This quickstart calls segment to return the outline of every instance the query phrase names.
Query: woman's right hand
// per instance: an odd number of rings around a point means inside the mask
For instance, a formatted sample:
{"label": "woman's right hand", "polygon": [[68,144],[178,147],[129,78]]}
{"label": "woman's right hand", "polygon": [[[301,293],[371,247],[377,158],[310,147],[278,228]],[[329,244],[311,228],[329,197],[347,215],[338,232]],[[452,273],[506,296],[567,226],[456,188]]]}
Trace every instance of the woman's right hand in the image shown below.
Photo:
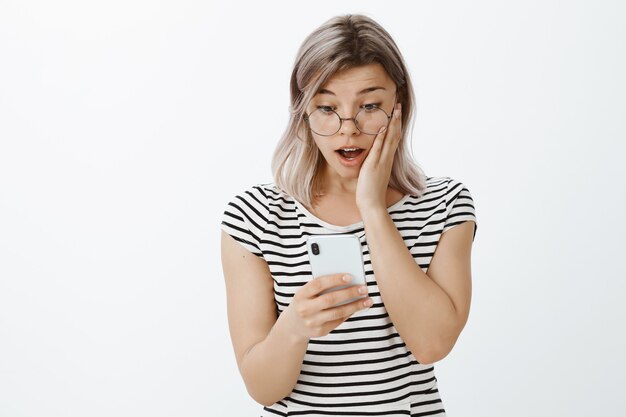
{"label": "woman's right hand", "polygon": [[[290,333],[300,339],[307,339],[324,336],[342,323],[355,312],[361,310],[369,308],[373,302],[370,297],[362,298],[367,295],[368,291],[365,285],[350,286],[343,289],[320,294],[324,291],[335,287],[347,285],[352,280],[351,276],[344,274],[334,274],[317,277],[313,279],[296,291],[290,304],[281,316],[285,315],[290,329]],[[358,297],[358,300],[340,306],[336,304]]]}

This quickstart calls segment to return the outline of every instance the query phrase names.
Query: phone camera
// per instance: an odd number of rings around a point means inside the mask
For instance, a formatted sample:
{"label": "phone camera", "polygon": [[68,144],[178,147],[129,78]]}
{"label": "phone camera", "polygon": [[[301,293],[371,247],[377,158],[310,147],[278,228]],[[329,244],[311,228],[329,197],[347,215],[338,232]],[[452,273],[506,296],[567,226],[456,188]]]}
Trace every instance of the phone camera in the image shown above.
{"label": "phone camera", "polygon": [[319,247],[317,243],[313,243],[311,246],[312,252],[314,255],[318,255],[320,252]]}

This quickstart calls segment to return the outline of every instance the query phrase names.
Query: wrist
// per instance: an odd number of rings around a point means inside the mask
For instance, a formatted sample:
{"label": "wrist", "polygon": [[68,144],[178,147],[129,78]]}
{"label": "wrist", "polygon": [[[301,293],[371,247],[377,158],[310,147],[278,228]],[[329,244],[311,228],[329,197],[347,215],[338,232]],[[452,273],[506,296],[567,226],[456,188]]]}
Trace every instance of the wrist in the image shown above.
{"label": "wrist", "polygon": [[379,220],[383,220],[389,217],[389,214],[387,208],[383,206],[379,207],[371,206],[366,209],[360,209],[360,214],[362,219],[364,223],[370,223]]}
{"label": "wrist", "polygon": [[289,316],[290,308],[288,307],[278,318],[273,327],[271,332],[284,343],[288,344],[290,346],[303,346],[306,348],[310,339],[306,336],[302,335],[298,332]]}

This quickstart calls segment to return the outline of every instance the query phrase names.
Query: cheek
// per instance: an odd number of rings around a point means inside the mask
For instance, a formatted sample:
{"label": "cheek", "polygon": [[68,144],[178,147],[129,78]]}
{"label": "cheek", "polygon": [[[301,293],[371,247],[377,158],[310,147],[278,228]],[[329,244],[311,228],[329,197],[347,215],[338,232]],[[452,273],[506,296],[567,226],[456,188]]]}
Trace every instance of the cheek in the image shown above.
{"label": "cheek", "polygon": [[318,139],[318,138],[313,137],[313,141],[318,150],[321,150],[319,151],[323,152],[323,145]]}
{"label": "cheek", "polygon": [[314,135],[313,138],[314,138],[314,142],[319,151],[323,154],[328,154],[329,152],[333,152],[333,150],[329,142],[324,140],[324,138],[319,138]]}

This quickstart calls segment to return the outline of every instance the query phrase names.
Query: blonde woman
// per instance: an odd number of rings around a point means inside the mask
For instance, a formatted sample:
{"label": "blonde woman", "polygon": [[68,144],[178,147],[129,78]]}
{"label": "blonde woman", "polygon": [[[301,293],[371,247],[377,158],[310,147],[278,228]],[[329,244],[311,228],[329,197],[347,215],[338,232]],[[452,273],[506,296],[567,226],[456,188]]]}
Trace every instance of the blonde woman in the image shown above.
{"label": "blonde woman", "polygon": [[[477,227],[472,197],[463,183],[448,177],[426,177],[411,157],[406,128],[411,122],[414,99],[410,78],[401,54],[389,34],[373,20],[360,14],[334,17],[307,37],[298,52],[291,78],[291,116],[284,135],[278,144],[272,162],[275,183],[256,185],[234,197],[225,210],[222,223],[222,262],[226,284],[230,333],[240,372],[251,397],[263,406],[263,416],[348,416],[446,415],[432,364],[449,354],[468,318],[471,295],[471,248]],[[306,249],[307,236],[323,234],[354,234],[360,239],[367,283],[325,293],[352,280],[341,271],[313,279]],[[361,298],[341,306],[337,304],[357,297]]]}

